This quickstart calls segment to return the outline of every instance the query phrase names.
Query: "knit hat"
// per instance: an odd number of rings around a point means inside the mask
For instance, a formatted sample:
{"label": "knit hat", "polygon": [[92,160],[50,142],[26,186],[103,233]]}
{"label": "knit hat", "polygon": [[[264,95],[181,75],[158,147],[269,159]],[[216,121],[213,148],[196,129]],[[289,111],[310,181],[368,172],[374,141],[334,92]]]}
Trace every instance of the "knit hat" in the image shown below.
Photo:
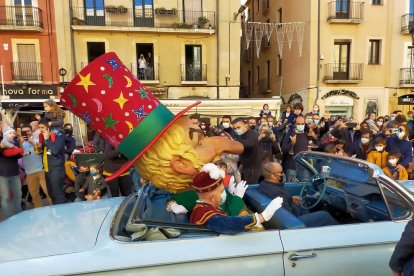
{"label": "knit hat", "polygon": [[9,126],[7,124],[4,128],[3,126],[3,136],[11,132],[14,132],[15,130]]}
{"label": "knit hat", "polygon": [[199,193],[204,193],[209,192],[214,190],[218,187],[223,184],[223,179],[225,176],[225,172],[217,167],[218,166],[213,163],[209,163],[204,165],[199,173],[194,177],[193,181],[192,186],[198,194]]}
{"label": "knit hat", "polygon": [[82,69],[67,86],[60,100],[61,104],[73,113],[84,120],[88,125],[107,141],[130,161],[125,164],[116,172],[105,180],[109,181],[117,177],[130,168],[158,139],[177,119],[194,106],[200,103],[199,100],[175,115],[168,109],[145,87],[136,79],[115,53],[111,52],[99,57]]}

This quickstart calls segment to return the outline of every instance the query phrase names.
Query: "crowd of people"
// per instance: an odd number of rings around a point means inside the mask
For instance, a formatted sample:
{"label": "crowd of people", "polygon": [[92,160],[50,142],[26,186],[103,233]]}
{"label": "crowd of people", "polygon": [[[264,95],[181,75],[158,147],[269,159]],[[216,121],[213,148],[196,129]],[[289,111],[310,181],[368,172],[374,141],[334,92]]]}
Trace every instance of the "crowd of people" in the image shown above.
{"label": "crowd of people", "polygon": [[277,161],[282,165],[286,181],[296,181],[298,177],[294,156],[301,151],[319,151],[332,154],[362,159],[375,164],[381,168],[385,174],[395,180],[401,180],[414,179],[413,168],[412,142],[414,137],[414,128],[413,111],[408,112],[405,116],[400,110],[393,111],[391,115],[379,116],[375,113],[368,114],[366,118],[360,122],[344,116],[333,116],[328,113],[320,114],[317,106],[309,113],[304,114],[302,104],[298,103],[293,106],[287,105],[279,120],[274,117],[266,104],[258,117],[238,118],[232,120],[231,116],[222,116],[220,126],[209,126],[196,115],[191,116],[194,124],[198,124],[206,136],[227,135],[240,142],[244,145],[245,151],[239,156],[222,156],[228,167],[228,172],[239,178],[243,174],[243,179],[250,183],[257,183],[262,178],[260,169],[265,162]]}

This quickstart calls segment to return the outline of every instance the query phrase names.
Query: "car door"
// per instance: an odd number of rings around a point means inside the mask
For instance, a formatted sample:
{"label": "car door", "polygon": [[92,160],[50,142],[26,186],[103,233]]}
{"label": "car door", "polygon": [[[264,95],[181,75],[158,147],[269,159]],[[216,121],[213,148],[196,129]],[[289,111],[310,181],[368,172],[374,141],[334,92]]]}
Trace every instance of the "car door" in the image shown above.
{"label": "car door", "polygon": [[381,197],[380,200],[372,201],[366,206],[369,218],[377,218],[384,221],[370,222],[365,222],[323,227],[281,231],[281,237],[285,252],[284,258],[285,268],[285,275],[331,275],[335,273],[351,275],[390,275],[391,271],[387,265],[396,244],[400,238],[406,224],[413,214],[413,206],[412,195],[400,185],[386,177],[381,175],[376,179]]}
{"label": "car door", "polygon": [[312,228],[308,228],[293,230],[281,230],[281,237],[285,251],[284,258],[286,276],[293,275],[297,276],[304,275],[331,275],[335,274],[342,275],[390,275],[391,272],[388,266],[388,262],[393,251],[396,243],[399,239],[407,221],[394,222],[389,220],[385,222],[374,222]]}

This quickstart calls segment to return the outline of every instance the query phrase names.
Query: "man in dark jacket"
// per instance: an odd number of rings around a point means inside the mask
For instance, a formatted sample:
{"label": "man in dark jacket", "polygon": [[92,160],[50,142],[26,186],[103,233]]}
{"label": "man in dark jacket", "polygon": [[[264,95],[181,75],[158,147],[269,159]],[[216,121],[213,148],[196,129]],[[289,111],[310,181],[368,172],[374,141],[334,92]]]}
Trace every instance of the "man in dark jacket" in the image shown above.
{"label": "man in dark jacket", "polygon": [[254,184],[258,183],[259,178],[261,174],[261,162],[262,158],[259,144],[258,135],[257,133],[249,129],[247,124],[240,118],[238,118],[233,121],[233,126],[234,130],[237,135],[238,136],[234,139],[244,145],[244,150],[242,154],[240,154],[240,160],[242,167],[242,173],[245,181],[249,184]]}
{"label": "man in dark jacket", "polygon": [[283,197],[283,202],[282,207],[296,216],[308,227],[316,227],[320,226],[335,225],[339,223],[327,212],[325,211],[319,211],[310,213],[299,205],[300,200],[299,196],[291,196],[289,192],[284,188],[283,182],[283,171],[281,165],[275,162],[269,162],[263,165],[263,175],[265,179],[260,184],[258,191],[272,199],[279,197]]}
{"label": "man in dark jacket", "polygon": [[237,137],[237,136],[233,129],[231,125],[231,116],[225,115],[224,115],[220,124],[220,128],[222,131],[223,132],[228,134],[229,135],[233,138]]}
{"label": "man in dark jacket", "polygon": [[67,123],[64,125],[65,139],[65,154],[67,154],[67,158],[68,160],[76,147],[76,141],[74,137],[73,136],[73,127],[71,124]]}
{"label": "man in dark jacket", "polygon": [[65,147],[65,135],[62,131],[54,130],[53,132],[49,132],[48,122],[42,119],[39,123],[39,128],[44,139],[43,161],[44,169],[46,173],[46,183],[49,195],[52,201],[52,204],[59,204],[66,203],[65,193],[63,189],[65,176],[66,176],[64,164],[65,162],[65,157],[64,153]]}
{"label": "man in dark jacket", "polygon": [[[129,162],[127,158],[120,154],[120,152],[116,149],[109,143],[105,142],[104,160],[103,167],[103,175],[106,177],[111,175],[122,167],[125,163]],[[132,193],[132,184],[131,180],[129,176],[129,171],[123,174],[119,177],[107,182],[112,197],[117,197],[121,194],[122,196],[126,196]]]}
{"label": "man in dark jacket", "polygon": [[350,156],[354,155],[358,158],[362,158],[362,156],[360,156],[361,152],[360,147],[361,137],[361,133],[359,130],[355,130],[357,123],[353,121],[349,121],[336,126],[332,129],[331,134],[331,135],[340,140],[345,141],[345,145],[344,150],[346,154]]}
{"label": "man in dark jacket", "polygon": [[296,163],[293,157],[299,152],[308,150],[308,142],[307,129],[305,126],[305,121],[303,117],[300,116],[296,118],[294,127],[290,128],[289,129],[283,139],[282,144],[282,150],[283,154],[282,159],[282,163],[286,176],[287,181],[295,181],[297,176],[296,167]]}
{"label": "man in dark jacket", "polygon": [[414,221],[412,220],[407,224],[399,242],[397,244],[389,262],[390,267],[394,273],[394,275],[414,275]]}

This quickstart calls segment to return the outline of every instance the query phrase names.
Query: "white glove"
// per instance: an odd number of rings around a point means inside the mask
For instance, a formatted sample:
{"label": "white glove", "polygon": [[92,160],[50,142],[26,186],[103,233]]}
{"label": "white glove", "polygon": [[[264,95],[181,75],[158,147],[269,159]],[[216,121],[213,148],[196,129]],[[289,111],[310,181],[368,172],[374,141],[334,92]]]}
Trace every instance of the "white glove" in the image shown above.
{"label": "white glove", "polygon": [[230,181],[229,179],[228,191],[231,192],[229,193],[233,195],[235,190],[235,180],[234,176],[231,176]]}
{"label": "white glove", "polygon": [[273,199],[263,212],[261,213],[265,221],[269,221],[277,210],[281,207],[283,202],[283,198],[282,197],[278,197],[274,199]]}
{"label": "white glove", "polygon": [[182,205],[180,205],[174,202],[174,203],[171,204],[170,209],[174,214],[187,214],[188,212],[188,210]]}
{"label": "white glove", "polygon": [[244,195],[248,187],[248,185],[246,185],[246,181],[240,181],[242,182],[238,183],[234,190],[234,191],[233,195],[237,196],[241,198],[243,198]]}

